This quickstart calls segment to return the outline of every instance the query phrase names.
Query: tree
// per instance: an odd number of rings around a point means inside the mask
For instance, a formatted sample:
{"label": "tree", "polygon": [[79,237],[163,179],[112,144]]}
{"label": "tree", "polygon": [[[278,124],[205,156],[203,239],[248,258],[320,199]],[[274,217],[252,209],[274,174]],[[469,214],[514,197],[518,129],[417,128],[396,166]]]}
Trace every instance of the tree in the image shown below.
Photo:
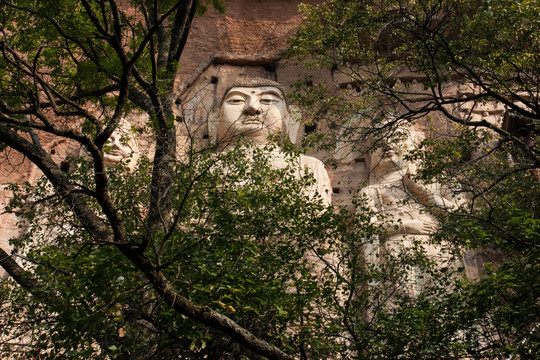
{"label": "tree", "polygon": [[[407,345],[402,345],[400,356],[407,354],[412,358],[466,357],[483,358],[494,356],[529,358],[538,352],[538,276],[539,184],[538,129],[540,125],[539,87],[540,5],[539,1],[462,1],[448,0],[426,1],[349,1],[333,0],[317,6],[303,5],[305,21],[292,41],[290,55],[299,57],[307,67],[328,69],[341,80],[336,91],[326,84],[301,83],[295,99],[312,109],[314,123],[320,128],[329,129],[329,136],[314,135],[314,142],[332,148],[337,140],[348,143],[351,151],[369,151],[399,139],[396,129],[404,120],[425,128],[431,136],[409,155],[411,160],[422,161],[417,177],[425,183],[440,183],[459,194],[465,194],[468,200],[465,206],[453,210],[432,208],[441,221],[436,237],[481,255],[486,265],[480,278],[462,283],[433,297],[413,300],[412,309],[398,308],[392,322],[407,326],[411,334]],[[387,341],[382,351],[392,355],[392,341],[404,341],[380,320],[378,330]],[[408,327],[417,320],[414,329]]]}
{"label": "tree", "polygon": [[[469,118],[455,118],[465,125],[483,125],[506,139],[497,144],[491,132],[472,131],[464,125],[451,141],[428,140],[413,156],[425,161],[420,176],[468,180],[456,189],[473,192],[474,206],[441,218],[441,239],[474,249],[489,248],[491,254],[503,254],[481,281],[470,283],[430,264],[419,248],[385,260],[384,267],[367,265],[361,252],[382,230],[369,222],[373,214],[359,197],[356,217],[307,196],[300,190],[314,182],[310,175],[298,179],[293,168],[272,169],[266,149],[254,148],[242,141],[223,152],[219,143],[201,147],[189,133],[182,147],[177,144],[176,126],[186,126],[174,116],[177,70],[193,17],[205,11],[200,1],[131,1],[129,5],[111,0],[53,1],[2,1],[1,6],[0,135],[2,149],[22,153],[45,174],[38,184],[14,184],[15,195],[7,210],[21,217],[27,230],[13,242],[17,249],[13,254],[0,253],[0,264],[11,276],[1,285],[3,350],[21,358],[272,358],[455,358],[515,354],[525,357],[537,351],[537,274],[537,204],[522,201],[537,198],[535,134],[523,140],[510,131]],[[426,30],[446,11],[456,10],[459,16],[442,16],[441,25],[467,20],[482,30],[492,16],[464,17],[478,9],[458,2],[393,2],[386,13],[361,2],[335,2],[311,10],[325,26],[324,32],[309,18],[293,51],[304,49],[323,60],[330,48],[333,61],[325,62],[333,71],[346,64],[359,75],[349,84],[370,90],[359,102],[322,99],[322,89],[312,86],[314,121],[320,121],[320,108],[336,133],[347,135],[354,146],[364,134],[359,127],[347,126],[330,109],[349,110],[358,120],[371,117],[380,128],[393,131],[391,119],[417,118],[435,110],[453,117],[436,83],[426,82],[428,92],[407,91],[391,74],[405,63],[425,65],[425,75],[455,74],[452,67],[432,67],[416,45],[433,43],[430,36],[383,49],[377,39],[413,35],[415,28],[399,12],[430,16]],[[106,160],[113,147],[108,143],[126,115],[145,112],[149,119],[137,130],[150,138],[156,153],[150,158],[142,156],[133,170],[129,158],[112,167]],[[526,128],[534,115],[534,41],[528,41],[520,75],[530,92],[509,114],[524,121]],[[420,296],[389,297],[388,288],[397,287],[406,277],[409,266],[420,267],[435,280]],[[72,170],[54,162],[44,143],[61,139],[83,148],[86,156],[70,159]],[[524,11],[523,34],[535,39],[534,2],[522,8],[503,3],[510,18]],[[468,75],[469,101],[499,99],[485,89],[493,83]],[[383,17],[369,26],[384,28],[378,37],[358,29],[358,19],[370,20],[369,14]],[[523,92],[502,81],[489,91]],[[507,187],[517,179],[530,185],[508,195]],[[440,12],[428,12],[439,4],[455,4]],[[222,2],[215,0],[205,3],[222,10]],[[478,148],[488,156],[475,156]],[[469,31],[470,40],[480,31]],[[311,43],[325,46],[309,49]]]}
{"label": "tree", "polygon": [[[142,1],[118,2],[113,0],[51,1],[4,1],[0,2],[1,31],[0,48],[0,135],[2,150],[19,152],[36,165],[45,176],[38,184],[13,184],[14,197],[7,210],[26,220],[27,231],[12,243],[19,249],[11,255],[0,249],[0,265],[10,274],[10,280],[2,283],[3,327],[2,350],[11,357],[30,358],[239,358],[245,356],[290,359],[296,353],[320,355],[329,348],[323,312],[312,311],[330,303],[337,286],[335,272],[317,274],[306,254],[322,257],[345,232],[345,217],[326,208],[320,200],[307,198],[300,190],[312,181],[308,176],[297,180],[291,169],[273,170],[263,152],[250,151],[247,144],[215,154],[215,147],[199,148],[190,137],[185,152],[178,153],[175,114],[175,91],[180,58],[194,17],[205,12],[204,1]],[[139,130],[149,135],[155,149],[152,159],[141,157],[132,172],[129,159],[111,167],[106,158],[112,150],[108,142],[128,114],[145,112],[149,119]],[[50,139],[62,139],[83,148],[86,156],[71,159],[72,171],[57,163],[41,144]],[[223,12],[223,1],[213,0],[206,3]]]}

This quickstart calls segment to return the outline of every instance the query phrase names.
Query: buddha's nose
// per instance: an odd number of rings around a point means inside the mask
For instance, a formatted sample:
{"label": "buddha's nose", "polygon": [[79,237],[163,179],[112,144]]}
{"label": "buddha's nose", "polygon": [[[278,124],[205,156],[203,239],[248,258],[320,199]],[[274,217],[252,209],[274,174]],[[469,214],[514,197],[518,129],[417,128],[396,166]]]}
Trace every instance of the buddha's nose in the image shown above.
{"label": "buddha's nose", "polygon": [[258,106],[255,105],[257,104],[253,104],[249,106],[244,110],[244,114],[249,115],[258,115],[262,112],[261,111]]}
{"label": "buddha's nose", "polygon": [[120,145],[119,137],[115,136],[114,137],[114,133],[108,140],[109,147],[110,146],[114,148],[118,148]]}

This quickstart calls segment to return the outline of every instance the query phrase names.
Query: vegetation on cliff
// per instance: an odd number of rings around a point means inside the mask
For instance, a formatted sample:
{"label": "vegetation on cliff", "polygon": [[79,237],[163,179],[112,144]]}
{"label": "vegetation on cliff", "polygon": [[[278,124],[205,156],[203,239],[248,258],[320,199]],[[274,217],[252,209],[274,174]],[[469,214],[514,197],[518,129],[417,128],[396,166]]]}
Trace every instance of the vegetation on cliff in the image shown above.
{"label": "vegetation on cliff", "polygon": [[[375,264],[365,261],[365,252],[386,229],[371,222],[375,215],[361,194],[356,199],[356,215],[331,207],[301,191],[314,183],[310,176],[298,177],[294,168],[273,169],[267,152],[242,144],[217,153],[220,143],[202,147],[189,133],[178,143],[176,108],[177,72],[193,18],[204,13],[206,5],[223,11],[223,1],[130,0],[130,5],[112,0],[0,0],[0,142],[5,160],[16,150],[39,168],[45,176],[38,184],[13,184],[14,199],[6,210],[21,218],[21,235],[15,240],[12,254],[0,249],[0,264],[11,277],[0,284],[1,354],[16,359],[220,359],[267,358],[420,359],[510,357],[531,358],[539,351],[539,194],[537,137],[540,16],[538,1],[330,1],[318,7],[304,6],[306,21],[291,44],[291,51],[308,65],[346,72],[350,90],[362,97],[326,92],[323,85],[315,83],[295,98],[308,109],[318,127],[332,130],[324,136],[313,132],[318,147],[334,146],[337,140],[358,152],[386,146],[379,140],[400,136],[393,126],[405,120],[413,122],[437,113],[454,125],[450,131],[426,140],[408,158],[422,163],[416,176],[426,184],[439,183],[469,199],[453,212],[432,210],[440,225],[435,239],[459,258],[463,249],[483,254],[486,263],[481,277],[470,282],[463,274],[463,267],[433,264],[419,245]],[[150,143],[152,157],[140,156],[133,167],[128,156],[112,167],[106,160],[113,150],[108,141],[129,113],[149,116],[133,132]],[[491,102],[504,103],[511,128],[477,118],[478,107]],[[60,165],[46,149],[46,141],[64,141],[84,151]],[[429,278],[418,294],[396,291],[408,282],[412,268]],[[454,93],[444,86],[450,82],[464,86]],[[297,154],[283,143],[292,160]]]}
{"label": "vegetation on cliff", "polygon": [[312,110],[314,122],[320,129],[331,129],[330,135],[314,134],[314,143],[333,147],[337,140],[349,145],[351,151],[371,151],[385,146],[385,140],[397,135],[396,129],[405,121],[422,129],[429,135],[408,158],[419,163],[417,178],[426,184],[437,183],[466,198],[467,203],[451,212],[432,207],[441,222],[435,239],[470,250],[485,262],[480,277],[472,281],[465,281],[443,295],[425,299],[413,308],[404,307],[397,312],[397,321],[407,319],[403,326],[416,325],[397,340],[393,326],[380,328],[383,340],[365,350],[376,358],[380,353],[389,358],[452,358],[462,356],[474,358],[498,357],[519,358],[534,358],[539,350],[539,236],[540,160],[539,155],[540,97],[540,1],[458,0],[412,1],[393,0],[371,1],[350,1],[332,0],[318,6],[302,5],[306,20],[291,43],[291,55],[298,56],[307,67],[330,69],[343,87],[337,91],[327,85],[314,82],[299,83],[298,101]]}

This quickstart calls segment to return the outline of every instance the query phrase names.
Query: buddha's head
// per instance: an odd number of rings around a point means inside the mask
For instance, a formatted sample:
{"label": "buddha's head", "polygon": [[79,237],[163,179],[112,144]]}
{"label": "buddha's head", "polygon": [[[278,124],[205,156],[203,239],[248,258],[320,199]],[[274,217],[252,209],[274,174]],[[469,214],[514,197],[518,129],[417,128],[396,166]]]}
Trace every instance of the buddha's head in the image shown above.
{"label": "buddha's head", "polygon": [[139,149],[137,140],[134,138],[134,134],[131,130],[131,125],[126,119],[122,119],[113,133],[112,133],[107,142],[104,154],[104,162],[106,166],[112,166],[119,163],[121,161],[129,158],[128,167],[132,170],[136,164],[139,157]]}
{"label": "buddha's head", "polygon": [[221,102],[217,132],[217,140],[228,142],[240,136],[244,136],[250,139],[256,144],[266,144],[270,136],[281,132],[285,133],[288,120],[291,119],[283,88],[276,82],[268,79],[258,78],[244,78],[236,81],[227,88]]}
{"label": "buddha's head", "polygon": [[412,166],[411,161],[406,158],[407,153],[414,149],[417,144],[422,138],[423,134],[413,130],[410,124],[404,123],[398,128],[388,141],[371,154],[370,161],[370,172],[373,180],[393,177],[400,177]]}

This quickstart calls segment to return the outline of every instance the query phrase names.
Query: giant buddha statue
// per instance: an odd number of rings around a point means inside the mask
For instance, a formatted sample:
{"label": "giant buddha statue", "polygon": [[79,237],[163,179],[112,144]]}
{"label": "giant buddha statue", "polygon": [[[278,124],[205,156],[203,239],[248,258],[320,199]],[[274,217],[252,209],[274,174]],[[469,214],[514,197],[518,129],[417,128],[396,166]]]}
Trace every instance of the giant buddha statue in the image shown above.
{"label": "giant buddha statue", "polygon": [[[272,143],[278,135],[285,136],[288,131],[288,127],[292,125],[293,118],[282,87],[276,82],[268,79],[258,78],[241,78],[228,86],[222,98],[218,117],[216,142],[225,149],[235,144],[238,139],[243,137],[257,147],[265,147]],[[269,158],[272,166],[278,169],[293,165],[298,169],[297,177],[303,176],[306,170],[314,175],[315,183],[307,192],[311,195],[318,193],[326,204],[331,202],[331,189],[330,180],[324,165],[319,159],[301,154],[292,160],[278,147],[270,150]]]}

